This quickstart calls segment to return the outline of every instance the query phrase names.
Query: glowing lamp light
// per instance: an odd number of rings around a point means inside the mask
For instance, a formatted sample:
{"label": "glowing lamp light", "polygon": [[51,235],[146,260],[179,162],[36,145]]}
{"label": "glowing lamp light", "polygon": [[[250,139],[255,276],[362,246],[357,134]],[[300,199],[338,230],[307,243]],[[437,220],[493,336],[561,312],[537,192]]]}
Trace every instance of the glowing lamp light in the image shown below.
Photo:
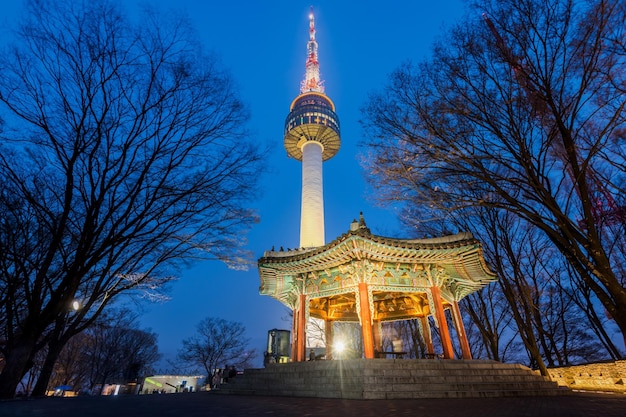
{"label": "glowing lamp light", "polygon": [[72,307],[74,311],[78,311],[80,309],[80,305],[79,301],[75,300],[72,303]]}

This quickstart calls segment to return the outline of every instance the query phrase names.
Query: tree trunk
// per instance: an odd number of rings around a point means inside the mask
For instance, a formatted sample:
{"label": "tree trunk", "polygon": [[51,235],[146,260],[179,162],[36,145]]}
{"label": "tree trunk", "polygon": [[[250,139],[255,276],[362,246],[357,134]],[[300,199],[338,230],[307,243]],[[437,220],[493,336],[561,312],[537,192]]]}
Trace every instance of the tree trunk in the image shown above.
{"label": "tree trunk", "polygon": [[49,381],[54,369],[55,364],[64,345],[60,340],[56,342],[50,342],[48,346],[48,351],[43,365],[38,378],[31,395],[35,397],[41,396],[45,396],[47,391]]}
{"label": "tree trunk", "polygon": [[[518,328],[520,336],[531,359],[535,361],[542,376],[549,376],[548,370],[542,357],[537,340],[534,334],[534,330],[532,326],[532,322],[529,317],[528,306],[526,301],[519,305],[516,301],[516,295],[515,291],[507,280],[503,275],[499,282],[505,296],[511,307],[514,319]],[[520,312],[520,308],[524,310],[524,315]],[[522,301],[528,300],[522,297]]]}
{"label": "tree trunk", "polygon": [[605,328],[592,305],[590,300],[588,304],[584,310],[591,324],[592,329],[597,336],[599,341],[600,341],[610,355],[613,360],[622,359],[622,355],[618,348],[616,347],[611,338],[607,333]]}
{"label": "tree trunk", "polygon": [[35,341],[30,338],[22,338],[18,343],[9,349],[5,359],[5,365],[0,376],[0,399],[9,399],[14,397],[19,383],[27,371],[32,358],[35,345]]}
{"label": "tree trunk", "polygon": [[425,343],[422,338],[423,336],[420,334],[418,322],[416,319],[407,320],[407,324],[410,331],[410,334],[413,344],[412,350],[414,351],[415,357],[417,359],[425,357],[426,350]]}
{"label": "tree trunk", "polygon": [[101,396],[104,395],[104,388],[106,383],[107,375],[108,374],[103,374],[102,376],[101,383],[101,387],[99,395]]}
{"label": "tree trunk", "polygon": [[[494,328],[488,320],[488,314],[486,314],[486,307],[482,295],[485,293],[481,291],[475,298],[469,297],[465,298],[465,305],[470,318],[474,323],[480,334],[482,344],[487,353],[487,357],[496,361],[501,361],[499,350],[499,336]],[[480,308],[481,313],[475,312],[474,303]]]}

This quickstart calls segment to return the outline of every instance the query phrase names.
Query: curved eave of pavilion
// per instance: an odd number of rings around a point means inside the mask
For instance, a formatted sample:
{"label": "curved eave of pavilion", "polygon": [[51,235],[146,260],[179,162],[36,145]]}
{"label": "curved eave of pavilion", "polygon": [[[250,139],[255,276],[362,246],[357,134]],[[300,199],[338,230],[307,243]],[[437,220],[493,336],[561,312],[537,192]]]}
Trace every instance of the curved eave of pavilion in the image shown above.
{"label": "curved eave of pavilion", "polygon": [[459,299],[496,280],[496,276],[485,263],[480,242],[469,233],[465,233],[430,239],[395,239],[371,234],[367,228],[361,228],[342,235],[326,245],[315,248],[293,250],[285,252],[267,251],[258,261],[261,283],[260,292],[278,299],[288,305],[293,300],[289,300],[295,277],[318,271],[328,271],[354,261],[367,260],[374,264],[382,265],[387,264],[429,264],[443,267],[452,280],[449,287],[452,298]]}

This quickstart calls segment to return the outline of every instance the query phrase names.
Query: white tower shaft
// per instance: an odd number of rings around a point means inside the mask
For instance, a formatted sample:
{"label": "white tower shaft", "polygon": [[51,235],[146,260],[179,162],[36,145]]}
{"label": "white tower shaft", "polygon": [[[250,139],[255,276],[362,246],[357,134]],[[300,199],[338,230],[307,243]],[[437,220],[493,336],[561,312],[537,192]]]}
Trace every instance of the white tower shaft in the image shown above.
{"label": "white tower shaft", "polygon": [[319,142],[313,141],[303,143],[302,150],[302,190],[301,213],[300,242],[300,247],[312,247],[323,246],[325,242],[324,219],[323,185],[322,158],[323,147]]}

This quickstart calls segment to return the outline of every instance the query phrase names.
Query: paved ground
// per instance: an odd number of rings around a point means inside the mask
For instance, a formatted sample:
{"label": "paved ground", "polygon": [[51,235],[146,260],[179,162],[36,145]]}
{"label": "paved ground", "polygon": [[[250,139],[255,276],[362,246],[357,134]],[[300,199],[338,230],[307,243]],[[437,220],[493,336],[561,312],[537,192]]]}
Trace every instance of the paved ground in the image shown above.
{"label": "paved ground", "polygon": [[166,417],[239,417],[272,416],[288,417],[323,416],[359,417],[408,416],[424,415],[430,417],[516,417],[527,416],[538,417],[581,416],[626,417],[626,395],[592,394],[576,394],[572,396],[548,397],[465,399],[381,400],[348,400],[305,398],[267,397],[220,395],[207,392],[159,395],[23,399],[0,401],[0,417],[7,417]]}

